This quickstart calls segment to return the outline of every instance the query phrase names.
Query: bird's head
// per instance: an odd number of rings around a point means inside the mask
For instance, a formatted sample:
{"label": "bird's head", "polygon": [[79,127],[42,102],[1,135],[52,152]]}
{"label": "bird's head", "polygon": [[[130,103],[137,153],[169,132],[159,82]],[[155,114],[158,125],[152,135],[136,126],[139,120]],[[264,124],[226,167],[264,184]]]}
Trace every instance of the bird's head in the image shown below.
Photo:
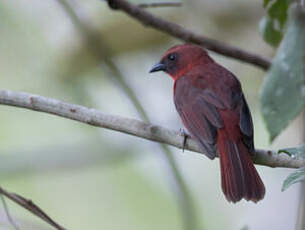
{"label": "bird's head", "polygon": [[199,64],[207,63],[212,61],[212,60],[207,53],[202,47],[190,44],[185,44],[181,45],[177,45],[173,47],[166,51],[166,52],[162,57],[160,62],[154,65],[150,72],[150,73],[158,71],[163,71],[167,73],[175,80],[176,80],[187,71],[191,68]]}

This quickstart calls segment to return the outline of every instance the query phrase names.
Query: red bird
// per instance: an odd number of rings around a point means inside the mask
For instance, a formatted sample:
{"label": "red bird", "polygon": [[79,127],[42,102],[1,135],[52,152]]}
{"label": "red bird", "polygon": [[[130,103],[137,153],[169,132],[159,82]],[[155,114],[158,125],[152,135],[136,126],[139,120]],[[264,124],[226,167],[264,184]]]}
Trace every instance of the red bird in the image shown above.
{"label": "red bird", "polygon": [[220,161],[222,184],[222,189],[228,201],[235,203],[243,198],[255,202],[263,199],[265,192],[265,187],[253,164],[251,157],[255,152],[253,140],[253,125],[251,115],[247,103],[243,94],[239,80],[229,71],[214,61],[202,47],[188,44],[174,46],[165,53],[160,62],[153,67],[150,72],[163,71],[169,74],[174,79],[174,103],[184,125],[192,136],[197,142],[202,150],[210,159],[214,159],[218,150]]}

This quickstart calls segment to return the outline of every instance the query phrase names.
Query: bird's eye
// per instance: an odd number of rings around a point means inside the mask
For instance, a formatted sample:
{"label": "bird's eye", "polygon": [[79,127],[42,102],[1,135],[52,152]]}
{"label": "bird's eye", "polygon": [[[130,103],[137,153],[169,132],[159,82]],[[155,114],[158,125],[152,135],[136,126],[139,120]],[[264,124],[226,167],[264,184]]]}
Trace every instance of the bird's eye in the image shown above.
{"label": "bird's eye", "polygon": [[176,59],[176,55],[174,54],[170,54],[168,57],[169,60],[174,61]]}

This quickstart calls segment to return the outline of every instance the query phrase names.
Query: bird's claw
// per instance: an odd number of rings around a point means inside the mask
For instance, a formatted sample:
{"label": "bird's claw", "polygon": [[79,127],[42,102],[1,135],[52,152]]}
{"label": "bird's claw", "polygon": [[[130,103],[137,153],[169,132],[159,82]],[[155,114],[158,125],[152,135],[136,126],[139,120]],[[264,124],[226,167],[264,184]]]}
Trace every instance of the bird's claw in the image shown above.
{"label": "bird's claw", "polygon": [[184,140],[183,138],[182,149],[183,153],[184,151],[186,146],[187,138],[189,137],[189,133],[188,135],[185,130],[181,128],[179,130],[181,136],[183,136]]}

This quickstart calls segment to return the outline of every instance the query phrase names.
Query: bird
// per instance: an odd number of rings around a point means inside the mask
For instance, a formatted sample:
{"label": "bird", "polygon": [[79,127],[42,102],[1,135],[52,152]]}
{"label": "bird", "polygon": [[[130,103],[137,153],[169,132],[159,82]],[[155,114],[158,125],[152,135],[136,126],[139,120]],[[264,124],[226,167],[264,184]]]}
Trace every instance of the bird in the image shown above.
{"label": "bird", "polygon": [[265,194],[265,187],[255,167],[251,157],[255,155],[253,132],[253,123],[250,111],[241,87],[239,80],[227,69],[214,61],[203,47],[187,43],[174,46],[167,50],[159,62],[152,67],[150,73],[162,71],[168,74],[174,81],[173,93],[174,95],[174,104],[183,124],[188,131],[190,135],[198,144],[201,150],[208,158],[213,159],[218,155],[220,159],[221,179],[222,190],[227,200],[234,203],[244,199],[248,201],[257,202],[263,199]]}

